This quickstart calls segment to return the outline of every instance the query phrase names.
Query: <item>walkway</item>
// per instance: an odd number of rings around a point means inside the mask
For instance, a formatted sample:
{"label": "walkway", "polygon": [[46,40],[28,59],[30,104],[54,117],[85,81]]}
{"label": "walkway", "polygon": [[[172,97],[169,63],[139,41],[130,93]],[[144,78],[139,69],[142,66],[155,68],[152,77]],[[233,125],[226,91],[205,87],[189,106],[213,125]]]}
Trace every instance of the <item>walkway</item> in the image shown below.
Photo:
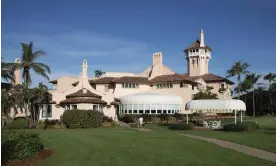
{"label": "walkway", "polygon": [[130,125],[124,122],[120,121],[118,121],[118,124],[123,127],[130,127]]}
{"label": "walkway", "polygon": [[227,141],[220,140],[212,138],[198,136],[187,134],[177,134],[184,136],[201,140],[213,143],[225,148],[232,149],[237,151],[243,153],[259,158],[276,162],[276,154],[262,150],[255,148],[250,147]]}

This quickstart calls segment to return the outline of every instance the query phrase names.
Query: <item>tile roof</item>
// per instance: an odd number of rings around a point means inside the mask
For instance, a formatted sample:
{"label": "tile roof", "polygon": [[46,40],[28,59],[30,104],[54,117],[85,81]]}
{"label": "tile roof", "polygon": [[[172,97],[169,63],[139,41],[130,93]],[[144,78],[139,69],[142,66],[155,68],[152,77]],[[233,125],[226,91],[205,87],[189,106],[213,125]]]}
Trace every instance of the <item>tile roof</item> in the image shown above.
{"label": "tile roof", "polygon": [[92,91],[86,90],[86,94],[84,91],[84,89],[82,89],[74,93],[67,95],[66,98],[79,97],[91,97],[101,99],[101,96],[91,92]]}
{"label": "tile roof", "polygon": [[[201,48],[200,45],[200,41],[198,40],[197,39],[194,43],[185,49],[184,48],[184,52],[189,51],[187,50],[194,49]],[[204,48],[209,50],[212,51],[212,49],[207,45],[205,45]]]}
{"label": "tile roof", "polygon": [[190,77],[191,79],[195,81],[196,79],[201,78],[206,82],[222,82],[224,81],[230,84],[234,84],[235,83],[223,77],[210,73],[209,74],[205,74],[200,76],[190,76],[187,74],[183,74],[183,76]]}
{"label": "tile roof", "polygon": [[94,80],[92,80],[88,81],[91,83],[100,84],[108,84],[112,82],[112,80],[116,79],[117,78],[119,77],[101,77]]}
{"label": "tile roof", "polygon": [[119,83],[143,83],[141,84],[146,83],[144,84],[148,83],[148,77],[134,77],[128,76],[124,76],[113,80],[112,82]]}
{"label": "tile roof", "polygon": [[60,104],[70,104],[85,103],[100,104],[106,104],[108,103],[102,100],[97,98],[85,97],[74,97],[72,98],[68,98],[64,100],[61,101]]}
{"label": "tile roof", "polygon": [[164,75],[158,76],[150,80],[150,82],[168,82],[183,81],[187,81],[195,84],[199,84],[197,82],[193,82],[195,81],[193,80],[188,76],[180,74],[175,73],[175,74]]}

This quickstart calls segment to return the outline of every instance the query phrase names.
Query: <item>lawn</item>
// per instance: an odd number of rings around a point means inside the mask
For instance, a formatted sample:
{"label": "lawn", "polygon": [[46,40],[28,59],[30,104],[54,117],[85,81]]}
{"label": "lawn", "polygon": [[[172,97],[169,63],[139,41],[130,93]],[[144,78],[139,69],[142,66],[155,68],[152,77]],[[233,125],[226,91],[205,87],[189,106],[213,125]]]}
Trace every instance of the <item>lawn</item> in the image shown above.
{"label": "lawn", "polygon": [[[215,138],[234,142],[265,150],[275,153],[276,153],[276,119],[274,118],[266,118],[262,117],[264,118],[258,118],[247,120],[250,121],[255,121],[259,124],[261,129],[257,130],[258,131],[244,132],[233,132],[211,131],[194,131],[196,130],[188,131],[173,131],[171,132],[178,133],[190,133],[190,134],[202,136]],[[160,131],[164,132],[169,130],[167,126],[147,125],[147,127],[152,129],[156,131]]]}
{"label": "lawn", "polygon": [[51,129],[43,131],[44,130],[34,130],[34,132],[40,133],[41,138],[46,147],[55,151],[52,156],[46,160],[37,164],[40,166],[46,166],[50,165],[55,166],[88,166],[92,165],[95,166],[100,165],[125,166],[147,166],[162,165],[167,166],[171,165],[174,166],[181,165],[198,166],[202,165],[207,166],[221,165],[225,166],[240,165],[242,166],[247,165],[275,165],[275,163],[259,159],[230,150],[222,148],[213,144],[177,135],[172,132],[142,132],[127,128],[117,127],[113,128],[86,129],[72,130],[59,130]]}

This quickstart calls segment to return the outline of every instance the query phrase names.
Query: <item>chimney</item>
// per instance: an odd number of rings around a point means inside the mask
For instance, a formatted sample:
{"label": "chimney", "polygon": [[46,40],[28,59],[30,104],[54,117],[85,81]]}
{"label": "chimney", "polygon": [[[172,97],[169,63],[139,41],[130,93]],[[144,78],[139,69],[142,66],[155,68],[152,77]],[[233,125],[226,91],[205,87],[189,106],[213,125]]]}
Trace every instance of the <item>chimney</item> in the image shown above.
{"label": "chimney", "polygon": [[83,78],[86,77],[88,77],[87,72],[88,64],[87,66],[87,61],[85,60],[83,61],[82,70],[82,74]]}
{"label": "chimney", "polygon": [[204,47],[205,46],[204,43],[204,34],[203,29],[201,29],[200,36],[200,47]]}
{"label": "chimney", "polygon": [[158,64],[162,64],[162,52],[155,52],[157,53],[153,53],[153,66]]}
{"label": "chimney", "polygon": [[[15,85],[20,84],[21,84],[20,75],[20,69],[16,69],[14,72],[14,83]],[[21,63],[19,58],[16,58],[14,62],[18,64],[19,63]]]}

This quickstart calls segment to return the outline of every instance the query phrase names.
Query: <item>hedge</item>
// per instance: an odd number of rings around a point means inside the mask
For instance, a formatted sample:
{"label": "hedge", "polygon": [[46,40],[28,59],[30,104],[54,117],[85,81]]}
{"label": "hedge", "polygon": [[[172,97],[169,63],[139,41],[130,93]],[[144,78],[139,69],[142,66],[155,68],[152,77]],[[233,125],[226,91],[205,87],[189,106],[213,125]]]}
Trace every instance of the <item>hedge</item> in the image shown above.
{"label": "hedge", "polygon": [[2,133],[1,143],[2,153],[1,158],[2,156],[2,164],[9,160],[12,161],[16,160],[20,160],[33,157],[35,154],[43,149],[43,145],[37,133],[31,133],[18,131],[12,130],[3,130]]}
{"label": "hedge", "polygon": [[3,127],[6,129],[24,129],[28,128],[26,126],[26,119],[24,118],[17,118],[13,120],[12,121],[10,124],[7,124]]}
{"label": "hedge", "polygon": [[96,128],[102,126],[103,118],[104,118],[104,114],[98,111],[92,110],[68,110],[64,112],[63,117],[63,122],[67,128]]}
{"label": "hedge", "polygon": [[174,124],[170,125],[169,129],[174,130],[193,130],[194,128],[194,124],[192,123],[188,123],[190,124]]}
{"label": "hedge", "polygon": [[181,114],[175,113],[177,114],[120,114],[119,119],[119,120],[124,122],[127,123],[137,123],[135,122],[139,119],[137,118],[143,117],[143,121],[146,123],[152,123],[169,122],[174,122],[183,120],[183,117],[185,117]]}
{"label": "hedge", "polygon": [[224,131],[237,132],[249,131],[259,129],[259,125],[257,123],[253,122],[242,122],[244,123],[231,124],[227,124],[223,126],[223,129]]}

